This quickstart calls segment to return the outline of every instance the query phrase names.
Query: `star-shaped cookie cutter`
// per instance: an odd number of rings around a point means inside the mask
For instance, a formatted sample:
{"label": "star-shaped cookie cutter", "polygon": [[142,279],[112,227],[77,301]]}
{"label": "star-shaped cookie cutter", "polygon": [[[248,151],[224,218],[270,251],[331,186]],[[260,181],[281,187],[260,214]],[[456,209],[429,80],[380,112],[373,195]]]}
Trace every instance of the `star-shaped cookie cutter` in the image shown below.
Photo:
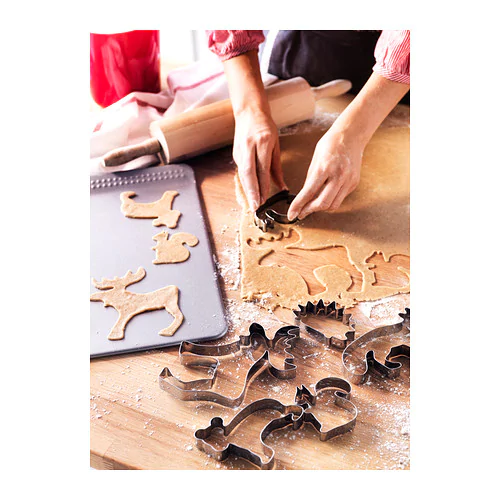
{"label": "star-shaped cookie cutter", "polygon": [[254,222],[263,232],[267,232],[270,229],[274,228],[274,223],[285,224],[292,224],[297,222],[298,218],[294,218],[293,220],[288,219],[287,214],[280,213],[271,208],[275,205],[283,201],[290,205],[295,197],[296,195],[292,194],[287,190],[283,190],[270,197],[267,201],[258,208],[254,214]]}
{"label": "star-shaped cookie cutter", "polygon": [[[240,406],[244,398],[249,385],[258,375],[267,370],[277,379],[295,379],[297,367],[293,362],[294,357],[289,351],[293,346],[299,336],[300,330],[295,326],[286,326],[277,330],[273,339],[268,338],[264,329],[260,324],[254,323],[250,325],[248,334],[239,336],[238,340],[228,344],[218,345],[206,345],[189,342],[182,342],[179,349],[179,356],[182,365],[190,367],[203,367],[209,369],[209,377],[188,381],[184,381],[174,376],[169,368],[165,367],[159,375],[159,384],[162,389],[181,400],[188,401],[207,401],[231,408]],[[234,398],[230,398],[212,390],[215,383],[220,362],[219,358],[247,349],[251,349],[257,346],[264,346],[265,351],[251,366],[247,372],[243,389],[239,395]],[[274,365],[270,360],[269,350],[281,349],[285,355],[282,368]]]}

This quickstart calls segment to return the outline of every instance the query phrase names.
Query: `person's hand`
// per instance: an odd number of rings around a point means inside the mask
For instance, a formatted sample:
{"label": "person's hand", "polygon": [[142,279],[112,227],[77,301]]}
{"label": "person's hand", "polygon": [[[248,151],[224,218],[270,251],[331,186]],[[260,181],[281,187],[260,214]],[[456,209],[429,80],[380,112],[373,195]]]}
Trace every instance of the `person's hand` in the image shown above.
{"label": "person's hand", "polygon": [[335,125],[318,141],[307,175],[304,186],[290,205],[287,216],[291,220],[297,217],[302,220],[313,212],[324,211],[333,211],[338,209],[347,195],[354,191],[359,183],[363,147],[356,145],[356,141],[347,141],[342,133],[336,131]]}
{"label": "person's hand", "polygon": [[268,199],[270,188],[271,178],[280,190],[287,189],[284,179],[281,165],[279,139],[277,127],[269,114],[260,110],[246,110],[237,114],[235,118],[235,132],[233,150],[233,157],[236,163],[240,180],[251,210],[254,211]]}

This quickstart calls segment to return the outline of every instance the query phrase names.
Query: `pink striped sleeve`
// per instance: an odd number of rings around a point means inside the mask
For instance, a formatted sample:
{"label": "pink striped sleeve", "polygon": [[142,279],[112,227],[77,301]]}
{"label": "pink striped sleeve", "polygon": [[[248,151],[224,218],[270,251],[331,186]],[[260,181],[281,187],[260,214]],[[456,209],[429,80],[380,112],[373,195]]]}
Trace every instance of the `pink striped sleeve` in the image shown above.
{"label": "pink striped sleeve", "polygon": [[265,38],[262,30],[207,30],[208,42],[209,49],[218,56],[221,61],[227,60],[251,50],[256,50]]}
{"label": "pink striped sleeve", "polygon": [[390,80],[410,85],[410,30],[383,30],[380,36],[375,49],[375,55],[376,63],[373,69],[374,72]]}

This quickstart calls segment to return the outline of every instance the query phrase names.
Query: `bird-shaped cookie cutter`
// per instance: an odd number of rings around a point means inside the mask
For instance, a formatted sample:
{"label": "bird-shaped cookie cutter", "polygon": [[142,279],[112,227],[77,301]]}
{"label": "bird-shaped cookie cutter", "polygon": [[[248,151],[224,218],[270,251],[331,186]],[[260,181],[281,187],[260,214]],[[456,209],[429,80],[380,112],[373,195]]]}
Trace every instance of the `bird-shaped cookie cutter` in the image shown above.
{"label": "bird-shaped cookie cutter", "polygon": [[293,224],[297,222],[299,218],[288,219],[287,215],[279,212],[271,208],[277,204],[284,201],[287,205],[291,204],[296,195],[292,194],[287,190],[283,190],[270,197],[267,201],[258,208],[254,214],[254,222],[263,232],[267,232],[270,229],[274,228],[274,223],[283,224]]}

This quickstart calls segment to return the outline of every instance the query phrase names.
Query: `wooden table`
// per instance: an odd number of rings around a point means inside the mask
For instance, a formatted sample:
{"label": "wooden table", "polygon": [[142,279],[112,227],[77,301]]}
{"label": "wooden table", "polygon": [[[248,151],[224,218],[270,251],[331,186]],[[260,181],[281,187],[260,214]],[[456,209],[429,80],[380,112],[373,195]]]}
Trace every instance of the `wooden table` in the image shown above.
{"label": "wooden table", "polygon": [[[223,416],[226,423],[238,410],[201,402],[184,402],[176,399],[160,389],[157,376],[167,364],[182,379],[196,378],[200,374],[179,364],[177,347],[139,353],[92,360],[90,372],[90,432],[91,466],[100,469],[249,469],[256,468],[244,460],[233,458],[221,463],[197,449],[193,434],[196,429],[207,426],[213,416]],[[315,429],[309,424],[296,431],[286,428],[274,432],[265,442],[277,452],[275,469],[409,469],[409,360],[403,360],[402,374],[398,379],[391,380],[370,376],[366,384],[353,387],[352,401],[360,411],[355,429],[350,433],[322,443]],[[229,147],[188,162],[194,167],[214,250],[218,260],[219,277],[225,301],[230,328],[228,333],[220,342],[227,342],[246,332],[251,322],[259,322],[272,333],[282,325],[272,314],[255,304],[241,302],[238,289],[239,271],[238,225],[240,218],[240,208],[235,198],[234,181],[235,168]],[[304,384],[309,387],[321,378],[328,376],[342,376],[341,352],[326,348],[304,335],[293,352],[299,369],[297,379],[281,382],[264,372],[249,387],[244,404],[263,397],[275,397],[287,404],[292,404],[296,386]],[[357,305],[352,311],[357,322],[357,332],[362,333],[374,326],[396,321],[398,311],[409,305],[409,294],[370,304]],[[240,356],[224,363],[218,375],[218,387],[227,396],[236,396],[242,387],[242,375],[249,361]],[[255,416],[233,437],[238,442],[260,446],[256,437],[263,422]],[[400,105],[386,120],[386,125],[408,126],[409,108]],[[323,416],[329,422],[343,422],[347,416],[334,406],[331,413],[326,411]],[[349,99],[343,97],[331,101],[329,109],[343,109]],[[325,127],[324,119],[320,119],[306,125]]]}

